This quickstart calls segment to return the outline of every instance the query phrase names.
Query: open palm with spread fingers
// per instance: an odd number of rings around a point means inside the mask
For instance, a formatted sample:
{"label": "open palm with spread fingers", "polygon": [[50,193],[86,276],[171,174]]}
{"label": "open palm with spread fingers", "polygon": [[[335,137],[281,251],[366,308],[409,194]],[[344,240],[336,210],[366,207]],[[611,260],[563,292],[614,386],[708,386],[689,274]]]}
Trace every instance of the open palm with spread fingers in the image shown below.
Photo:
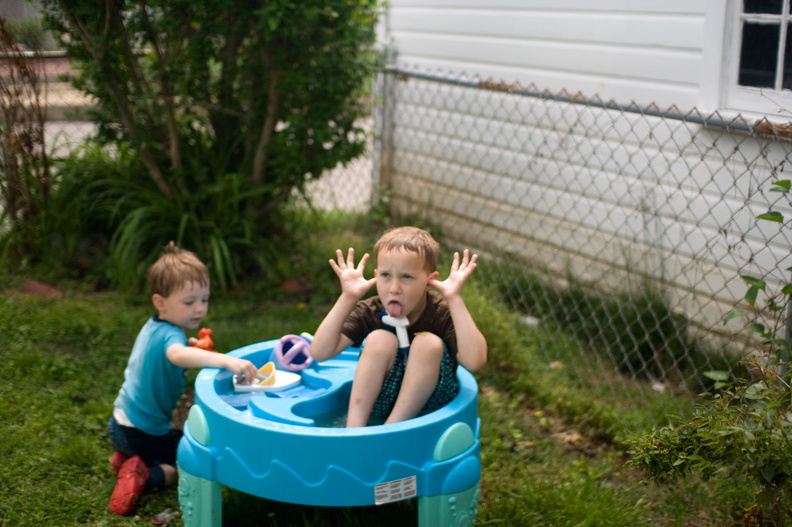
{"label": "open palm with spread fingers", "polygon": [[430,280],[429,284],[437,289],[447,299],[461,294],[464,284],[471,275],[477,266],[476,262],[477,258],[476,254],[470,257],[469,252],[466,248],[463,252],[463,256],[461,262],[458,251],[454,253],[453,261],[449,275],[444,281],[434,280]]}
{"label": "open palm with spread fingers", "polygon": [[372,286],[376,282],[376,278],[364,279],[364,273],[365,267],[370,255],[365,253],[356,267],[354,261],[354,248],[349,248],[345,260],[342,250],[336,250],[337,262],[331,259],[329,262],[334,271],[339,278],[342,292],[356,298],[362,298],[365,294]]}

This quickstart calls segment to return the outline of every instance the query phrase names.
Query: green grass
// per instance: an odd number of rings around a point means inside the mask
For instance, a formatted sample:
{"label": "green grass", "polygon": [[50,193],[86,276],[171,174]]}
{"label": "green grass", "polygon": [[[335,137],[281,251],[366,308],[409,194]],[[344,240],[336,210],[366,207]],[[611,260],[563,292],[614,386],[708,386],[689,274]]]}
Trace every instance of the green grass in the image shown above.
{"label": "green grass", "polygon": [[[135,518],[114,517],[106,509],[115,480],[108,462],[111,451],[105,428],[133,339],[152,308],[143,300],[112,293],[90,293],[74,285],[60,284],[67,294],[61,301],[18,294],[19,279],[4,277],[0,297],[0,329],[4,336],[0,387],[0,526],[129,525],[148,523],[156,513],[179,506],[176,488],[145,495]],[[541,338],[564,347],[576,341],[538,328],[528,332],[490,302],[485,293],[472,286],[465,294],[490,344],[490,365],[479,374],[482,460],[478,524],[505,526],[645,526],[728,525],[729,503],[714,495],[710,487],[694,481],[666,487],[643,485],[641,475],[623,465],[626,459],[612,431],[614,418],[536,359],[534,342]],[[260,295],[241,294],[213,300],[208,326],[213,327],[216,346],[222,351],[289,333],[314,330],[329,306],[327,299],[316,303],[267,298]],[[411,501],[379,507],[347,508],[306,507],[268,501],[224,488],[224,520],[226,525],[321,526],[414,525],[417,505]],[[182,525],[180,518],[170,524]]]}

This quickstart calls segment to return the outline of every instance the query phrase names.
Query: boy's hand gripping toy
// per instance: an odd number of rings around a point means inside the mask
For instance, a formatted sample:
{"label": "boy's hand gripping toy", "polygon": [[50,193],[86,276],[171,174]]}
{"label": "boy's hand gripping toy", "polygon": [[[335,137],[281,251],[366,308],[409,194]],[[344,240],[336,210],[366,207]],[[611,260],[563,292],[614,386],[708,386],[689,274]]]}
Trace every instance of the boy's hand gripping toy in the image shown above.
{"label": "boy's hand gripping toy", "polygon": [[258,371],[255,380],[250,384],[240,384],[237,375],[233,375],[233,387],[236,392],[276,392],[285,390],[293,387],[299,385],[301,381],[301,377],[299,373],[277,369],[274,361],[267,361]]}
{"label": "boy's hand gripping toy", "polygon": [[213,349],[214,345],[213,341],[211,338],[212,330],[208,328],[201,328],[198,333],[198,339],[193,346],[199,348],[209,351],[216,351]]}
{"label": "boy's hand gripping toy", "polygon": [[[281,338],[277,343],[271,354],[272,359],[258,370],[257,379],[250,385],[243,385],[239,383],[237,377],[232,378],[235,391],[240,392],[265,391],[269,392],[280,391],[296,386],[302,381],[299,372],[309,366],[313,360],[309,353],[310,343],[310,335],[303,334],[307,336],[287,335]],[[278,365],[277,369],[273,359]]]}

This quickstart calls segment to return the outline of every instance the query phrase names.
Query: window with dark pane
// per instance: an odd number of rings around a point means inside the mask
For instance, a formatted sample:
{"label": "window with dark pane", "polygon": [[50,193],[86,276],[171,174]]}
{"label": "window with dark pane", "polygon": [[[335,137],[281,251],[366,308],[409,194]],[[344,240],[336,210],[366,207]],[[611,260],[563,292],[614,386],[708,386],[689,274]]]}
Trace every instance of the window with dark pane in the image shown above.
{"label": "window with dark pane", "polygon": [[740,56],[738,83],[743,86],[766,88],[774,88],[778,61],[780,30],[780,24],[765,24],[746,22],[743,27],[742,44]]}
{"label": "window with dark pane", "polygon": [[746,13],[755,13],[778,14],[782,13],[783,0],[744,0],[743,5],[744,5],[743,12]]}
{"label": "window with dark pane", "polygon": [[792,23],[787,24],[787,36],[784,48],[785,49],[782,82],[782,89],[788,90],[792,90],[792,39],[789,38],[792,31]]}

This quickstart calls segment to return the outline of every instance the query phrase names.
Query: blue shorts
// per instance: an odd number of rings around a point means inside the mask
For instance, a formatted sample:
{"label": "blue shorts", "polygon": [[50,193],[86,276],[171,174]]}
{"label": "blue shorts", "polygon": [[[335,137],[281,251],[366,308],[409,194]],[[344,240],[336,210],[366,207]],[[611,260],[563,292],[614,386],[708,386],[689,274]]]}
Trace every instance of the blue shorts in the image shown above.
{"label": "blue shorts", "polygon": [[108,433],[113,449],[128,456],[140,456],[149,469],[149,477],[146,484],[146,490],[164,487],[164,474],[159,465],[164,464],[176,467],[176,457],[178,444],[183,434],[181,430],[172,429],[169,433],[162,436],[150,435],[136,428],[120,425],[113,416],[108,422]]}
{"label": "blue shorts", "polygon": [[[409,354],[398,353],[372,409],[372,417],[381,420],[386,419],[392,411],[399,393],[404,375]],[[432,394],[417,416],[422,416],[437,410],[451,402],[458,395],[459,388],[455,369],[444,345],[444,351],[441,361],[438,382]]]}

